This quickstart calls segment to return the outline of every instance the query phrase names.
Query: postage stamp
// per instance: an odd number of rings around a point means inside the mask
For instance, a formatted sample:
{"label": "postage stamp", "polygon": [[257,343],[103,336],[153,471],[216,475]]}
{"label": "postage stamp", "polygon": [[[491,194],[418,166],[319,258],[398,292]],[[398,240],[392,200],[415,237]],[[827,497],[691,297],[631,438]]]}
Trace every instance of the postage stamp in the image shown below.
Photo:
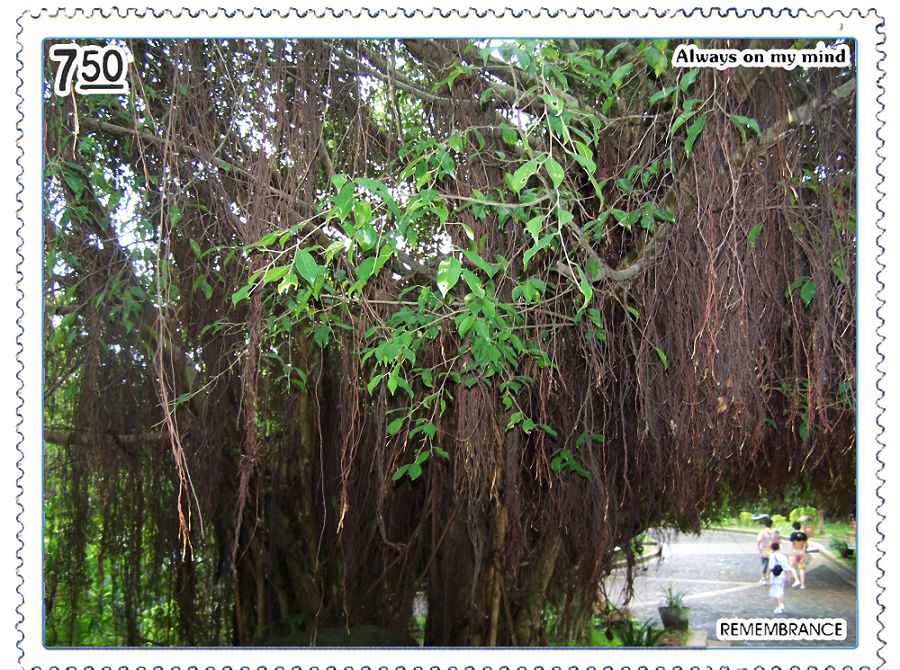
{"label": "postage stamp", "polygon": [[304,8],[281,5],[240,10],[145,7],[28,10],[17,15],[15,216],[6,238],[15,384],[9,455],[16,581],[4,602],[15,622],[3,661],[26,668],[361,668],[890,667],[889,526],[882,320],[885,231],[885,19],[878,10],[557,7]]}

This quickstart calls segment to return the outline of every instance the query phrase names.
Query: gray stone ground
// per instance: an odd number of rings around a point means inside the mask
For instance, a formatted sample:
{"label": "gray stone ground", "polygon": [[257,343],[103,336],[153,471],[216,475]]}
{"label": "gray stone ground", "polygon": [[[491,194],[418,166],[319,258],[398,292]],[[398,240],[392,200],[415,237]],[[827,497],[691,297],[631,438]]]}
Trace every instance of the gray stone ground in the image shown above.
{"label": "gray stone ground", "polygon": [[[848,636],[844,641],[814,641],[804,642],[764,641],[742,642],[717,640],[716,635],[716,621],[720,618],[778,618],[773,614],[774,600],[768,596],[768,585],[759,585],[759,561],[755,548],[755,535],[728,531],[705,531],[700,536],[676,535],[672,542],[663,544],[663,560],[652,559],[643,564],[635,581],[635,595],[629,606],[633,617],[642,620],[651,619],[655,625],[661,626],[657,609],[663,598],[663,591],[671,584],[675,590],[686,591],[685,604],[691,608],[691,629],[706,631],[708,647],[725,646],[833,646],[852,647],[856,645],[856,592],[854,576],[823,556],[821,552],[811,554],[806,577],[806,589],[785,588],[785,618],[841,617],[847,620]],[[607,582],[607,592],[613,599],[618,595],[624,582],[622,572],[615,572]]]}

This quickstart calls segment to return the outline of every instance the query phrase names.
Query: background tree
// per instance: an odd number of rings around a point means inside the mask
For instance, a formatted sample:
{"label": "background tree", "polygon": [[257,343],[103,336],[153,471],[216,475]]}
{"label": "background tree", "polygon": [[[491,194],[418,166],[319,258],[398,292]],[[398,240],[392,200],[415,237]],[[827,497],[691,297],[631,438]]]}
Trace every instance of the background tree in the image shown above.
{"label": "background tree", "polygon": [[[633,566],[631,539],[650,526],[693,530],[722,503],[780,491],[800,479],[838,512],[853,505],[855,448],[855,82],[852,69],[700,70],[669,67],[675,43],[655,41],[458,41],[448,40],[129,41],[134,57],[129,96],[46,97],[45,582],[48,644],[245,644],[326,626],[407,627],[417,592],[428,598],[426,645],[546,644],[550,640],[582,640],[619,546]],[[549,631],[543,614],[559,611]]]}

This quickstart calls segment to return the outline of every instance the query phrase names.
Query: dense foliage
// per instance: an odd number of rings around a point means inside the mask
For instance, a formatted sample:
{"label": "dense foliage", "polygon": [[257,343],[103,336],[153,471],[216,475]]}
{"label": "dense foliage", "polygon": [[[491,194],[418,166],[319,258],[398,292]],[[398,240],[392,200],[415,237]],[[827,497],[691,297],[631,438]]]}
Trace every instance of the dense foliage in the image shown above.
{"label": "dense foliage", "polygon": [[48,644],[249,644],[328,627],[372,625],[406,631],[417,595],[427,600],[426,645],[542,644],[548,640],[543,614],[552,608],[554,639],[585,640],[616,551],[651,526],[693,529],[716,508],[802,482],[819,503],[843,512],[852,505],[855,482],[855,81],[852,68],[698,70],[670,66],[674,41],[257,40],[128,42],[134,56],[128,96],[46,96],[45,313],[45,607]]}

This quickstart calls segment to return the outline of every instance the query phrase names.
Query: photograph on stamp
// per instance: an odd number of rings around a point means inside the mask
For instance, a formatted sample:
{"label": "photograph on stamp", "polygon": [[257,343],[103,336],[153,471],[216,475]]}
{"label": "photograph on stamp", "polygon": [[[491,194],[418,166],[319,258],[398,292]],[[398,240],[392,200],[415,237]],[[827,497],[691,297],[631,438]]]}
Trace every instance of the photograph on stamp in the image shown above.
{"label": "photograph on stamp", "polygon": [[568,38],[48,39],[43,42],[43,482],[43,644],[47,647],[855,647],[857,643],[856,528],[857,500],[857,83],[855,40],[824,35],[821,39]]}

